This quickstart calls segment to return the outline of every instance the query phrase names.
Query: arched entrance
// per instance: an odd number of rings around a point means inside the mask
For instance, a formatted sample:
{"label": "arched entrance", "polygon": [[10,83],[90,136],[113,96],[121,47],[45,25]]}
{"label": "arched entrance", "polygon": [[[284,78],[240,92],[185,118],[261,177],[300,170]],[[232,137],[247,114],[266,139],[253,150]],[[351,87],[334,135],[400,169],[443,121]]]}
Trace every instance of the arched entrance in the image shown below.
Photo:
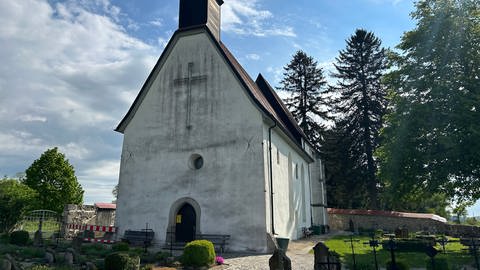
{"label": "arched entrance", "polygon": [[196,221],[197,219],[195,210],[193,206],[186,202],[178,211],[175,218],[176,225],[175,226],[175,240],[178,242],[189,242],[195,240],[196,228]]}

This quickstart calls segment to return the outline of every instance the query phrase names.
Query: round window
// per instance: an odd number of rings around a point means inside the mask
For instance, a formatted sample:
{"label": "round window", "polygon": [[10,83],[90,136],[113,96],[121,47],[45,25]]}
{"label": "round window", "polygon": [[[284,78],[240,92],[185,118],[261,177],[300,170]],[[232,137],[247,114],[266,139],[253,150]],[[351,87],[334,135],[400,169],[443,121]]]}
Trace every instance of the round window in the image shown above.
{"label": "round window", "polygon": [[190,158],[189,163],[189,167],[193,169],[197,170],[203,167],[204,163],[203,157],[201,155],[197,154],[193,154]]}

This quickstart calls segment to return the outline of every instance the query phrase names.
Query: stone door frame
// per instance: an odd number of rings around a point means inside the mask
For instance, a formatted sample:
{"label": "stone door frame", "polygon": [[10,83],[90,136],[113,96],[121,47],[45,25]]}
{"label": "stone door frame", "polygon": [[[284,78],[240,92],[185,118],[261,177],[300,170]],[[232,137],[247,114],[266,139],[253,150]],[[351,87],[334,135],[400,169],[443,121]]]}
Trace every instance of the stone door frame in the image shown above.
{"label": "stone door frame", "polygon": [[168,225],[166,235],[166,242],[170,242],[172,239],[175,243],[176,224],[176,216],[179,210],[186,204],[188,204],[192,206],[195,212],[196,216],[196,220],[195,224],[196,230],[196,234],[201,234],[201,210],[200,206],[197,201],[192,198],[188,197],[184,197],[177,200],[173,203],[170,209]]}

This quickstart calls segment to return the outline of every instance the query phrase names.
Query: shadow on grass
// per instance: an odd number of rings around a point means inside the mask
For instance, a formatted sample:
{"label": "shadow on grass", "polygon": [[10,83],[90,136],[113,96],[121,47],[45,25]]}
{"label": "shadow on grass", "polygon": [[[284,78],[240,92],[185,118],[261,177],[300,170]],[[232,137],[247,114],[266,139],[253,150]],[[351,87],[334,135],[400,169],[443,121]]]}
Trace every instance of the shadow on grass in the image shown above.
{"label": "shadow on grass", "polygon": [[[439,259],[443,258],[447,260],[450,269],[459,269],[463,266],[470,265],[474,265],[474,257],[466,251],[450,251],[446,253],[439,253],[434,259]],[[417,252],[395,252],[396,261],[401,261],[411,268],[425,268],[426,264],[430,262],[430,258],[425,253]],[[356,270],[375,270],[375,259],[374,259],[373,250],[362,254],[355,254]],[[377,253],[378,268],[385,268],[388,261],[391,261],[391,255],[389,251],[383,250],[379,250]],[[345,254],[342,261],[351,269],[353,269],[353,258],[352,254]]]}

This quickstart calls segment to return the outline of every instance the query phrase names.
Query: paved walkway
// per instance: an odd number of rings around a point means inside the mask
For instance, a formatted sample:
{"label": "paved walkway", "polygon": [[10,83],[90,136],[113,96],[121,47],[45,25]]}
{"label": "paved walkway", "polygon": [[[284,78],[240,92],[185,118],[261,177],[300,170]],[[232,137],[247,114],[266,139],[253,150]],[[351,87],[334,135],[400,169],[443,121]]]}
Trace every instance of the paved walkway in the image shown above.
{"label": "paved walkway", "polygon": [[[292,260],[292,269],[299,270],[313,270],[314,256],[310,252],[315,244],[325,239],[325,236],[313,236],[305,239],[290,241],[287,252],[287,256]],[[272,254],[263,255],[233,254],[225,254],[225,265],[223,265],[221,269],[230,270],[269,270],[269,266],[268,261]]]}

